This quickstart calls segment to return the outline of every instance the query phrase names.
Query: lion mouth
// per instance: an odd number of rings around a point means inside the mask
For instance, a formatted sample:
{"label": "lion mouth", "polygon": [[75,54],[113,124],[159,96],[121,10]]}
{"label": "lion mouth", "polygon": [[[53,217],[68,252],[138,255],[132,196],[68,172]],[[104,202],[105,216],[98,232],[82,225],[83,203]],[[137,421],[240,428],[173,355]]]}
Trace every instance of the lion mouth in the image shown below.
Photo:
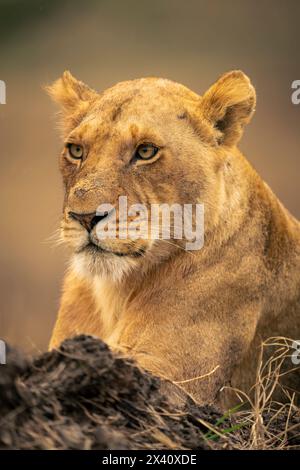
{"label": "lion mouth", "polygon": [[145,251],[144,249],[139,249],[138,251],[130,252],[122,252],[109,250],[99,246],[90,241],[90,242],[79,250],[78,249],[77,253],[83,253],[83,252],[92,254],[93,255],[105,254],[106,253],[115,255],[121,257],[127,256],[134,257],[139,257],[144,255]]}

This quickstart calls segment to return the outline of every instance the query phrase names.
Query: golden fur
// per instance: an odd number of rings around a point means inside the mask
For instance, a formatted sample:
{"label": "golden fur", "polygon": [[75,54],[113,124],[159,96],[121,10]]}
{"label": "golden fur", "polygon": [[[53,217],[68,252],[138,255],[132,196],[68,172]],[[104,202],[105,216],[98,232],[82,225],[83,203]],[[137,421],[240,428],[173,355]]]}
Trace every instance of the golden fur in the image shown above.
{"label": "golden fur", "polygon": [[[141,366],[173,381],[184,381],[214,372],[205,378],[186,382],[183,386],[200,402],[225,402],[225,395],[219,392],[226,383],[247,391],[253,383],[257,360],[257,347],[261,339],[278,334],[300,340],[300,225],[280,203],[237,148],[237,144],[255,109],[255,91],[248,78],[239,70],[224,75],[201,97],[179,84],[161,78],[146,78],[119,83],[99,95],[67,72],[49,88],[50,95],[61,105],[65,141],[82,145],[86,154],[82,161],[70,161],[64,149],[60,161],[65,188],[64,214],[62,224],[62,236],[73,252],[70,267],[65,279],[61,304],[50,345],[54,349],[67,337],[80,333],[96,335],[115,348],[136,359]],[[186,252],[181,241],[115,240],[96,241],[104,251],[100,253],[83,248],[88,244],[88,233],[78,222],[69,217],[69,212],[92,213],[102,201],[116,204],[119,195],[126,195],[130,203],[203,203],[205,208],[205,242],[202,250]],[[131,163],[131,157],[138,143],[151,142],[161,148],[155,160]]]}

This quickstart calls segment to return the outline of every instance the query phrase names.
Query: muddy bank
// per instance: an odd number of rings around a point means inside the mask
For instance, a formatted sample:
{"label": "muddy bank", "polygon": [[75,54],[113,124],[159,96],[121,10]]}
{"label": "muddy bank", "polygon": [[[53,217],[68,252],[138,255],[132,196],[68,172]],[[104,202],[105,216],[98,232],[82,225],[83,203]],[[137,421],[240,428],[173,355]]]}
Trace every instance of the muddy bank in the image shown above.
{"label": "muddy bank", "polygon": [[[197,406],[187,397],[184,409],[177,409],[169,399],[160,392],[160,380],[139,369],[134,363],[111,352],[102,341],[86,336],[79,336],[63,343],[59,351],[46,353],[32,360],[25,359],[19,351],[8,348],[7,364],[0,369],[0,449],[179,449],[240,448],[245,440],[249,439],[251,430],[249,425],[238,426],[236,432],[231,432],[232,423],[227,419],[218,424],[221,416],[214,408]],[[218,432],[231,437],[225,439],[210,433],[207,426],[217,426]],[[299,442],[295,433],[291,438],[294,444]],[[279,430],[285,426],[284,420],[277,424]]]}

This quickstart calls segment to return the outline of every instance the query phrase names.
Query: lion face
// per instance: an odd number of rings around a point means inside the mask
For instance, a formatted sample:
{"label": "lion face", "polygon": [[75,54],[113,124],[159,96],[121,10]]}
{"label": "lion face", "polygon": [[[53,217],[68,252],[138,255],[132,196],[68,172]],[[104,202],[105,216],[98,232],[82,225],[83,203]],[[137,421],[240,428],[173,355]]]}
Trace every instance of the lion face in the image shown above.
{"label": "lion face", "polygon": [[[169,256],[181,246],[182,240],[154,238],[149,237],[151,205],[195,204],[201,202],[205,208],[205,222],[208,228],[217,220],[219,209],[220,178],[228,150],[235,145],[240,135],[242,126],[249,118],[253,110],[255,101],[254,92],[247,77],[239,71],[223,76],[202,98],[181,85],[168,80],[156,78],[139,79],[120,83],[100,94],[75,79],[68,71],[48,89],[50,93],[63,107],[64,148],[59,161],[65,188],[62,228],[62,237],[74,252],[74,262],[78,269],[94,274],[113,274],[119,278],[131,269],[142,268]],[[120,215],[119,202],[120,198],[126,197],[127,206],[140,205],[150,210],[141,217],[139,210],[129,216],[125,227]],[[128,225],[134,226],[138,219],[140,225],[148,224],[143,236],[135,239],[129,236]],[[99,226],[114,226],[113,234],[99,237]],[[117,236],[122,228],[122,237]]]}

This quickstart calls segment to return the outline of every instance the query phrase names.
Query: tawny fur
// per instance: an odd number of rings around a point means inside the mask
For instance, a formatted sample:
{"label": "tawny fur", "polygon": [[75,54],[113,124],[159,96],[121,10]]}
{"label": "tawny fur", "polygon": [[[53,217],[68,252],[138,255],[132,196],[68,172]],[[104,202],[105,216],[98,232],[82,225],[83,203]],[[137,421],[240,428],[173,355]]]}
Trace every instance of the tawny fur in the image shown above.
{"label": "tawny fur", "polygon": [[[200,402],[229,403],[230,398],[219,390],[226,384],[248,391],[254,382],[258,348],[260,340],[277,334],[300,340],[300,224],[288,212],[236,147],[245,125],[250,120],[255,108],[255,91],[248,78],[239,70],[224,75],[201,97],[179,84],[163,79],[149,78],[123,82],[99,94],[90,89],[67,72],[49,88],[49,92],[62,107],[62,117],[65,141],[83,145],[86,153],[82,161],[70,161],[64,149],[60,162],[65,188],[64,215],[62,225],[63,237],[73,252],[69,270],[65,279],[60,309],[49,348],[55,348],[67,337],[81,333],[96,335],[118,350],[136,359],[140,365],[159,375],[175,381],[185,381],[213,372],[209,377],[188,382],[182,385]],[[119,195],[127,195],[129,203],[203,203],[205,208],[205,242],[202,250],[187,252],[179,241],[109,240],[98,242],[107,251],[100,254],[83,249],[88,242],[88,232],[77,222],[69,217],[69,212],[93,213],[101,202],[116,204]],[[152,161],[130,163],[137,144],[150,141],[160,147],[159,157]],[[299,375],[295,375],[286,385],[299,390]],[[143,256],[134,256],[143,249]]]}

